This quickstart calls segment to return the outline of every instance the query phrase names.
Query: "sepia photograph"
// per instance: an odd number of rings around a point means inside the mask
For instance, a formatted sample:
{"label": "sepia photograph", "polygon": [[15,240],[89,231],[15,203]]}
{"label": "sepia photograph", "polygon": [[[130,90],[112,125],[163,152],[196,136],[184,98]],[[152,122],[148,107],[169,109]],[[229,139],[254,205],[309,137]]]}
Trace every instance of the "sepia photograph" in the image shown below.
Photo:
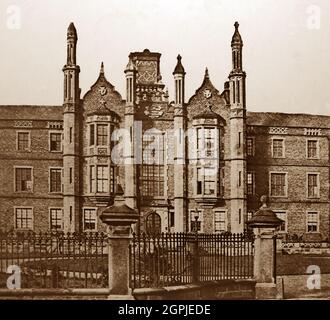
{"label": "sepia photograph", "polygon": [[[108,0],[85,1],[81,0],[0,0],[1,71],[0,92],[0,300],[97,300],[118,301],[114,315],[127,317],[141,315],[147,318],[167,316],[215,315],[213,301],[244,300],[330,300],[330,93],[328,76],[330,72],[330,2],[326,0]],[[164,301],[157,308],[151,300]]]}

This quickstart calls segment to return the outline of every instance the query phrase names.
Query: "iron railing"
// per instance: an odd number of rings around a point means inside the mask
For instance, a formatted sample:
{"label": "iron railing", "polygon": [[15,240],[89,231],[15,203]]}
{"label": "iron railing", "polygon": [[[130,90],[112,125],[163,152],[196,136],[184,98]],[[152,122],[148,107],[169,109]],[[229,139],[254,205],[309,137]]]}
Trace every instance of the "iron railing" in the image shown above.
{"label": "iron railing", "polygon": [[229,233],[217,234],[177,233],[147,234],[144,233],[140,234],[133,234],[133,239],[130,248],[130,256],[131,288],[159,287],[216,280],[235,279],[248,279],[253,277],[253,259],[254,249],[253,245],[254,241],[253,236],[246,234],[233,234]]}
{"label": "iron railing", "polygon": [[105,234],[101,233],[37,233],[29,232],[25,233],[9,232],[0,232],[0,287],[5,288],[9,276],[8,271],[10,266],[15,266],[19,267],[21,278],[21,288],[85,288],[106,287],[108,270],[107,238]]}

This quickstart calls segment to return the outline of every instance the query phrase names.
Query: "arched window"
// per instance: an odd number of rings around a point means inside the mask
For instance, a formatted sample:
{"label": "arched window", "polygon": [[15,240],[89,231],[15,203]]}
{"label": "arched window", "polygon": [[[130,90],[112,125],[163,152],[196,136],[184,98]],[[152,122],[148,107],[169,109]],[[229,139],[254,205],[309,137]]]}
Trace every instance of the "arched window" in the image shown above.
{"label": "arched window", "polygon": [[156,234],[161,233],[161,219],[160,215],[154,212],[152,212],[147,216],[146,223],[146,229],[147,233],[152,233]]}

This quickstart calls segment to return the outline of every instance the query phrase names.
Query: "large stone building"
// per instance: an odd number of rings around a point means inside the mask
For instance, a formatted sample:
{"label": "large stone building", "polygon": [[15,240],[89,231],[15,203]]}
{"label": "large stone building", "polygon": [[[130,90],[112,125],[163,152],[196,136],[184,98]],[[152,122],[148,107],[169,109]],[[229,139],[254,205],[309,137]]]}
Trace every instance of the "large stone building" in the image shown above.
{"label": "large stone building", "polygon": [[77,33],[73,23],[69,27],[67,37],[67,61],[64,67],[64,106],[0,106],[0,158],[1,178],[0,201],[0,224],[3,229],[85,231],[91,231],[104,228],[98,218],[103,209],[113,203],[123,201],[140,212],[139,228],[149,231],[190,231],[195,225],[198,215],[197,226],[201,232],[244,231],[246,219],[260,206],[260,195],[269,195],[270,205],[284,222],[281,232],[302,235],[310,239],[322,239],[328,237],[330,231],[329,224],[329,153],[330,117],[310,115],[248,112],[246,106],[246,75],[244,71],[242,55],[243,42],[236,22],[232,43],[232,67],[228,80],[220,91],[212,84],[207,69],[201,85],[190,99],[185,98],[185,72],[180,55],[173,73],[175,92],[174,102],[170,100],[160,73],[160,53],[147,51],[131,53],[125,72],[127,88],[125,100],[106,78],[103,63],[98,79],[83,97],[79,85],[79,67],[76,60]]}

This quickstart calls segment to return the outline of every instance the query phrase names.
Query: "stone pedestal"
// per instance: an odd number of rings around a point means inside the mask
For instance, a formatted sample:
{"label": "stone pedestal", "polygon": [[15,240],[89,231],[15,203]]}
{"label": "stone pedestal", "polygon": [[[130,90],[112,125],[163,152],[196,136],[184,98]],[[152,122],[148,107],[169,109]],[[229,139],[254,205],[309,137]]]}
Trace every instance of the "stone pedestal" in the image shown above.
{"label": "stone pedestal", "polygon": [[136,211],[126,205],[117,205],[106,208],[103,212],[100,217],[103,223],[107,224],[107,229],[109,241],[108,252],[108,271],[110,299],[133,299],[129,285],[130,274],[129,265],[129,246],[132,235],[131,233],[132,225],[136,223],[138,219],[138,215]]}
{"label": "stone pedestal", "polygon": [[276,285],[276,257],[275,246],[276,240],[275,235],[276,229],[283,221],[276,217],[275,213],[266,205],[267,197],[263,196],[261,199],[263,205],[247,223],[251,228],[252,226],[255,236],[255,240],[254,245],[255,249],[254,256],[254,277],[256,281],[256,299],[277,299],[278,295]]}

